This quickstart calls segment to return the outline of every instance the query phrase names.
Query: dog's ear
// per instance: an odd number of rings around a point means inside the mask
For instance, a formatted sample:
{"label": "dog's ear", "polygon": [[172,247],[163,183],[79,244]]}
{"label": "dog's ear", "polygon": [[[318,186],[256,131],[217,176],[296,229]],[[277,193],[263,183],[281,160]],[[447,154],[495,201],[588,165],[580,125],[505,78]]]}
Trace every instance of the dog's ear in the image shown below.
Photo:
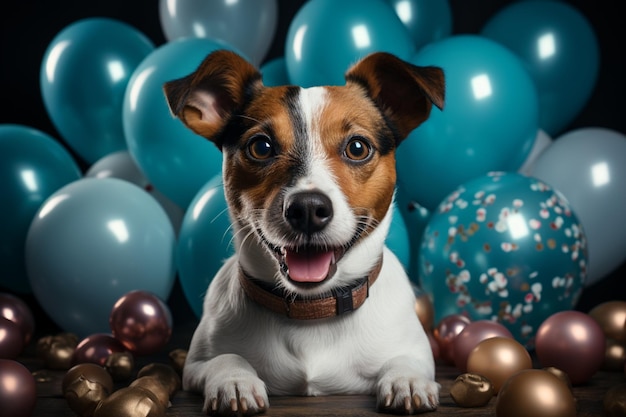
{"label": "dog's ear", "polygon": [[360,84],[367,90],[368,94],[377,104],[386,116],[394,125],[399,136],[399,140],[403,140],[409,133],[428,118],[433,104],[442,109],[444,104],[445,92],[445,83],[443,69],[436,67],[422,67],[410,64],[389,53],[379,52],[369,55],[358,62],[346,72],[346,81]]}
{"label": "dog's ear", "polygon": [[164,83],[163,88],[171,113],[178,118],[189,128],[196,133],[214,142],[220,149],[222,145],[216,137],[228,122],[231,115],[244,104],[255,87],[262,87],[261,75],[255,67],[236,53],[225,50],[220,50],[210,53],[195,71],[188,76]]}

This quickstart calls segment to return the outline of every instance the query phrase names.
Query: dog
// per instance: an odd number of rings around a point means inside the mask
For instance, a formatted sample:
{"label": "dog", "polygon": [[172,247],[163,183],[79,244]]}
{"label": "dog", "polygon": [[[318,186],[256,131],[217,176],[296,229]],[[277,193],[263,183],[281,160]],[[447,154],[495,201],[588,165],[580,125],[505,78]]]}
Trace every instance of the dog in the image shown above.
{"label": "dog", "polygon": [[445,78],[441,68],[415,66],[387,53],[372,53],[354,64],[345,74],[346,85],[303,88],[296,86],[264,87],[260,71],[234,52],[221,50],[210,53],[193,74],[164,83],[163,89],[171,112],[195,133],[213,142],[223,153],[223,184],[234,234],[235,254],[227,259],[210,284],[203,305],[203,314],[191,340],[183,373],[183,389],[203,393],[205,413],[247,415],[264,412],[269,407],[269,396],[376,395],[379,412],[416,413],[436,409],[440,385],[435,380],[434,361],[429,341],[414,310],[415,296],[404,268],[385,243],[391,221],[396,179],[395,150],[411,131],[428,118],[433,104],[442,109],[444,102]]}

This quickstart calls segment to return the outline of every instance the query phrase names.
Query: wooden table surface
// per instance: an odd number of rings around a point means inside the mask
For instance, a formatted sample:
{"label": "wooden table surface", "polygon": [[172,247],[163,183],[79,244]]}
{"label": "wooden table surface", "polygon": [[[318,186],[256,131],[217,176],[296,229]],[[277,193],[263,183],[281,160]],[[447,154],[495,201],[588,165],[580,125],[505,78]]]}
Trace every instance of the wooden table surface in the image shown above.
{"label": "wooden table surface", "polygon": [[[335,396],[331,397],[270,397],[270,409],[263,415],[268,417],[299,416],[335,416],[348,417],[381,415],[375,411],[375,398],[367,396]],[[65,417],[74,415],[62,395],[61,384],[65,371],[52,371],[44,369],[42,362],[32,356],[33,349],[29,349],[19,360],[23,363],[40,378],[38,385],[38,397],[33,417]],[[603,416],[603,396],[610,387],[626,382],[624,372],[612,372],[600,371],[585,385],[574,387],[574,394],[577,400],[578,416],[594,417]],[[495,416],[495,396],[486,407],[472,408],[462,408],[455,404],[449,394],[451,385],[460,372],[452,366],[437,365],[437,380],[442,385],[439,409],[426,415],[461,416]],[[171,399],[172,406],[167,410],[167,416],[192,417],[201,416],[202,398],[196,394],[179,391]],[[175,348],[184,348],[192,328],[182,329],[183,336],[180,335],[171,342],[161,355],[150,357],[138,358],[136,368],[151,362],[169,363],[168,353]],[[118,388],[128,385],[132,380],[118,384]]]}

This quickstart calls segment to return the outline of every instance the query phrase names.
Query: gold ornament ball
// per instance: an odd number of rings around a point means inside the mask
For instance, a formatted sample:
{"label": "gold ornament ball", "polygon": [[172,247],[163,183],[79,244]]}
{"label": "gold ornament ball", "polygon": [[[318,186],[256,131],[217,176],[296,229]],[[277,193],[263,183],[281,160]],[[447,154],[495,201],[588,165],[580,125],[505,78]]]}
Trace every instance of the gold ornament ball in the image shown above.
{"label": "gold ornament ball", "polygon": [[119,389],[99,403],[97,407],[93,413],[93,417],[166,417],[166,409],[152,392],[143,388],[138,386]]}
{"label": "gold ornament ball", "polygon": [[46,368],[54,370],[67,370],[71,368],[73,355],[78,342],[77,336],[71,333],[58,333],[60,334],[44,336],[38,339],[36,347],[37,355],[43,359]]}
{"label": "gold ornament ball", "polygon": [[177,373],[182,374],[183,369],[184,367],[188,352],[184,349],[174,349],[168,354],[171,365]]}
{"label": "gold ornament ball", "polygon": [[510,377],[501,388],[496,400],[495,412],[497,417],[576,417],[576,403],[572,392],[562,380],[550,372],[538,369],[527,369],[518,372]]}
{"label": "gold ornament ball", "polygon": [[167,408],[170,402],[170,397],[167,386],[166,388],[157,377],[153,376],[144,376],[137,379],[130,384],[130,387],[140,387],[152,393],[159,402],[163,407]]}
{"label": "gold ornament ball", "polygon": [[427,332],[432,330],[434,325],[434,307],[428,294],[421,290],[414,287],[414,291],[416,296],[415,305],[415,311],[423,327]]}
{"label": "gold ornament ball", "polygon": [[129,352],[113,352],[106,360],[104,366],[106,370],[110,373],[114,381],[124,381],[130,379],[134,369],[135,363],[133,355]]}
{"label": "gold ornament ball", "polygon": [[497,394],[504,383],[509,377],[519,371],[532,368],[532,361],[530,355],[524,346],[515,340],[507,337],[493,337],[482,341],[470,352],[467,362],[467,372],[484,376],[492,382],[494,391]]}
{"label": "gold ornament ball", "polygon": [[113,390],[113,381],[111,375],[101,366],[91,363],[83,363],[74,366],[66,373],[62,381],[62,392],[69,406],[78,416],[85,417],[90,417],[100,402],[108,397]]}
{"label": "gold ornament ball", "polygon": [[604,414],[607,417],[621,417],[626,416],[626,382],[612,387],[606,392],[603,402]]}
{"label": "gold ornament ball", "polygon": [[148,377],[154,377],[164,386],[169,396],[173,395],[177,391],[181,389],[181,378],[172,366],[160,363],[151,363],[141,368],[137,375],[137,378]]}
{"label": "gold ornament ball", "polygon": [[622,343],[626,342],[626,301],[619,301],[608,301],[600,304],[591,309],[588,314],[599,324],[606,337],[610,338]]}
{"label": "gold ornament ball", "polygon": [[480,375],[466,373],[457,377],[450,389],[450,395],[455,403],[462,407],[482,407],[489,403],[494,394],[493,385],[488,379]]}
{"label": "gold ornament ball", "polygon": [[551,373],[556,376],[564,382],[569,389],[573,392],[573,387],[571,381],[568,374],[560,369],[555,367],[546,367],[542,369],[544,370]]}
{"label": "gold ornament ball", "polygon": [[620,342],[614,339],[606,338],[606,345],[605,358],[602,367],[604,370],[613,371],[618,371],[623,370],[626,364],[626,347],[624,342]]}

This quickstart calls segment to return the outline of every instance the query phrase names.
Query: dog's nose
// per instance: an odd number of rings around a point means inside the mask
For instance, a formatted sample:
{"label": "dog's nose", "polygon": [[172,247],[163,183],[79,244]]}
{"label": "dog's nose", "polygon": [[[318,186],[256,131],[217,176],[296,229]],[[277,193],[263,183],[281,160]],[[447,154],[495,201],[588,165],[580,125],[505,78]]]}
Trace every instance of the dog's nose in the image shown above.
{"label": "dog's nose", "polygon": [[291,195],[287,202],[284,214],[285,217],[293,229],[310,235],[323,229],[331,220],[333,216],[333,210],[332,203],[329,197],[322,193],[313,191],[315,192],[302,192]]}

